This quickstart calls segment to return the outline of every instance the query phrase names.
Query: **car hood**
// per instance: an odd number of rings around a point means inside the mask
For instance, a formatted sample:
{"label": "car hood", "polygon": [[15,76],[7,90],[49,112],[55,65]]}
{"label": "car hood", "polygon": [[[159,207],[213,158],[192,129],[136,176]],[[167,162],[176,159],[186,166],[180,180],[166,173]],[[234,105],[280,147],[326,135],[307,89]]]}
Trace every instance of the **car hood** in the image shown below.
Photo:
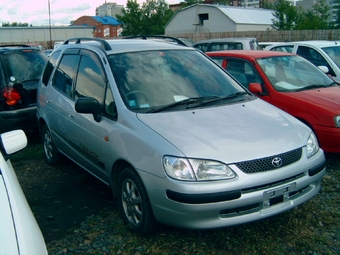
{"label": "car hood", "polygon": [[304,146],[311,131],[306,126],[286,113],[271,105],[259,99],[251,101],[251,102],[199,109],[151,114],[138,114],[138,118],[146,125],[156,132],[183,153],[185,157],[204,158],[219,160],[229,163],[260,158],[277,154]]}
{"label": "car hood", "polygon": [[338,112],[340,108],[340,86],[333,86],[335,87],[331,87],[316,89],[303,91],[290,93],[290,97],[306,101],[307,102],[314,102],[321,107],[326,108],[337,113],[339,113]]}

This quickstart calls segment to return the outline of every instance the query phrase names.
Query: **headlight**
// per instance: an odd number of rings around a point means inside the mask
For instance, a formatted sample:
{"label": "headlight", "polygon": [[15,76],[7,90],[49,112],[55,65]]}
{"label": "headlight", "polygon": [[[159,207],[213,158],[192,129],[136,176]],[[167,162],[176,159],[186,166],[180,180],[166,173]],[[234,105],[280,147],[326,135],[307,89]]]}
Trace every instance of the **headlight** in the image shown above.
{"label": "headlight", "polygon": [[307,156],[308,158],[312,156],[317,153],[319,149],[319,145],[316,137],[314,133],[311,133],[307,141],[306,148],[307,152]]}
{"label": "headlight", "polygon": [[166,156],[163,160],[164,169],[169,176],[175,179],[189,181],[201,181],[214,180],[231,179],[236,177],[235,173],[226,165],[222,163],[215,161],[194,159],[178,158],[177,157]]}
{"label": "headlight", "polygon": [[335,126],[339,128],[340,126],[340,116],[336,116],[334,119],[335,123]]}

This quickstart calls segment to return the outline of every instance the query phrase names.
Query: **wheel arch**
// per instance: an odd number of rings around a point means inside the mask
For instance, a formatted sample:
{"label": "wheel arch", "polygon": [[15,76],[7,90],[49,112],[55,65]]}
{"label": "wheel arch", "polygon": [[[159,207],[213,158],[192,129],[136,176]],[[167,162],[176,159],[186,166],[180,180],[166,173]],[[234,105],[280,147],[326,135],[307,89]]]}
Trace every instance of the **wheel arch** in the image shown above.
{"label": "wheel arch", "polygon": [[118,160],[117,160],[112,167],[111,172],[111,186],[114,198],[115,197],[117,197],[118,193],[118,184],[117,186],[119,176],[122,171],[127,167],[131,167],[137,174],[137,172],[133,166],[129,163],[126,161],[122,159]]}

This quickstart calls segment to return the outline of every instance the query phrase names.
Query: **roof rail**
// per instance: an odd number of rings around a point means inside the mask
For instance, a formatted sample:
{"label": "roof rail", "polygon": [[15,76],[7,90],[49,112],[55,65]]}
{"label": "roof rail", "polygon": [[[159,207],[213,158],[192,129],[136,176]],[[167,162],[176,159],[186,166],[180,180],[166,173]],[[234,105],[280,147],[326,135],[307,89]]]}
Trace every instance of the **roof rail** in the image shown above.
{"label": "roof rail", "polygon": [[179,39],[175,37],[160,35],[139,35],[137,36],[129,36],[122,38],[125,39],[145,39],[143,40],[152,39],[170,39],[176,42],[177,44],[187,46],[186,44]]}
{"label": "roof rail", "polygon": [[75,38],[70,38],[64,41],[63,44],[68,44],[72,41],[75,41],[76,44],[80,44],[83,41],[95,41],[100,43],[100,47],[101,49],[106,51],[107,50],[112,50],[111,46],[103,39],[99,38],[81,37],[77,37]]}

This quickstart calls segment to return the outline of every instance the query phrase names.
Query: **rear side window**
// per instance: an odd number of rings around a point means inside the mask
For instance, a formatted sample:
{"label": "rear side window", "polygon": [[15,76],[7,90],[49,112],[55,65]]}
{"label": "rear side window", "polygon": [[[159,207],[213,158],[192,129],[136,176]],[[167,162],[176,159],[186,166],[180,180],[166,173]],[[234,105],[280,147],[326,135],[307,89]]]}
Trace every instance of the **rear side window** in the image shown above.
{"label": "rear side window", "polygon": [[53,70],[55,68],[58,57],[59,59],[60,51],[56,51],[58,52],[54,52],[50,57],[45,67],[42,77],[42,82],[46,87],[49,80]]}
{"label": "rear side window", "polygon": [[242,43],[238,42],[225,42],[221,43],[213,43],[211,49],[213,51],[231,50],[242,50],[243,48],[243,47]]}
{"label": "rear side window", "polygon": [[293,52],[293,48],[295,47],[291,46],[276,46],[278,47],[273,47],[273,48],[269,50],[273,51],[286,52],[292,53]]}

